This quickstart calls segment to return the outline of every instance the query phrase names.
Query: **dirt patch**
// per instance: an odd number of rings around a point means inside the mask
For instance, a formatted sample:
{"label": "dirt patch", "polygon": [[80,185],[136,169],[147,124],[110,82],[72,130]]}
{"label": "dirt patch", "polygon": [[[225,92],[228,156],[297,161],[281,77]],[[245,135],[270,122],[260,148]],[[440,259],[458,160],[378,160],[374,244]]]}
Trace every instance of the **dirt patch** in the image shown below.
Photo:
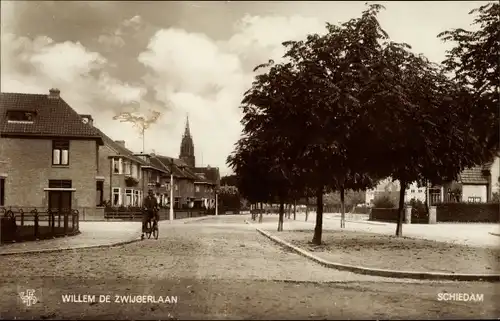
{"label": "dirt patch", "polygon": [[493,274],[500,273],[500,249],[479,248],[405,237],[401,238],[365,232],[345,231],[323,231],[323,244],[319,246],[311,244],[313,235],[312,231],[286,231],[278,233],[272,233],[282,239],[313,253],[319,257],[332,262],[375,268],[408,271],[427,271],[431,272]]}

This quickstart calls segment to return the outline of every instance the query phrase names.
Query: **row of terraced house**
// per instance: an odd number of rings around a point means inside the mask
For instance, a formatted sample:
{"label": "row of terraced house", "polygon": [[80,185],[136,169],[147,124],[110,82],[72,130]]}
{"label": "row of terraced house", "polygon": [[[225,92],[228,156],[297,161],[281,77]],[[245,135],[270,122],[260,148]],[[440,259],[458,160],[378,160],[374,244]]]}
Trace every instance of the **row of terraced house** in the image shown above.
{"label": "row of terraced house", "polygon": [[[214,167],[196,167],[193,140],[190,133],[188,120],[182,139],[179,158],[143,153],[135,153],[125,147],[125,141],[116,141],[107,136],[103,131],[94,126],[92,116],[79,114],[62,99],[59,90],[52,89],[46,94],[2,93],[0,100],[0,207],[15,207],[63,209],[79,209],[84,208],[88,217],[92,217],[104,215],[104,207],[121,207],[140,206],[148,190],[153,190],[161,206],[170,207],[170,190],[173,189],[174,199],[174,209],[192,208],[207,209],[215,209],[216,193],[220,178],[219,169]],[[173,185],[171,186],[171,174],[173,174]]]}

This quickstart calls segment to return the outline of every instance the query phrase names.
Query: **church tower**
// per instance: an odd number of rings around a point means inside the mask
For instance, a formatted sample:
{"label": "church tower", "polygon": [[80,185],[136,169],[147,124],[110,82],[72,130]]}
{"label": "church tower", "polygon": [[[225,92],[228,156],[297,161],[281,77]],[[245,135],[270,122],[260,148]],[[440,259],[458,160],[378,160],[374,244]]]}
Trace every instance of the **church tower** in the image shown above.
{"label": "church tower", "polygon": [[194,145],[192,137],[190,133],[189,122],[188,115],[186,118],[186,122],[185,131],[182,138],[180,149],[180,153],[179,158],[184,161],[187,165],[193,168],[195,167]]}

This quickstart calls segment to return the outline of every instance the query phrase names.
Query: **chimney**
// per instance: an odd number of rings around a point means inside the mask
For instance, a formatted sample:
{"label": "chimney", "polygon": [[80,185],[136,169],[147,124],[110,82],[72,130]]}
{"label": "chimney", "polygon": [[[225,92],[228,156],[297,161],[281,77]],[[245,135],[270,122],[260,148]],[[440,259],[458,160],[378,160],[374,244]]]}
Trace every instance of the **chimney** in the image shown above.
{"label": "chimney", "polygon": [[122,146],[123,147],[125,147],[125,141],[123,140],[117,140],[114,142]]}
{"label": "chimney", "polygon": [[58,89],[53,88],[49,90],[49,94],[48,98],[51,99],[59,99],[60,97],[60,90]]}
{"label": "chimney", "polygon": [[85,124],[87,124],[91,126],[93,126],[93,119],[91,115],[85,114],[81,114],[80,117],[82,118],[82,122]]}

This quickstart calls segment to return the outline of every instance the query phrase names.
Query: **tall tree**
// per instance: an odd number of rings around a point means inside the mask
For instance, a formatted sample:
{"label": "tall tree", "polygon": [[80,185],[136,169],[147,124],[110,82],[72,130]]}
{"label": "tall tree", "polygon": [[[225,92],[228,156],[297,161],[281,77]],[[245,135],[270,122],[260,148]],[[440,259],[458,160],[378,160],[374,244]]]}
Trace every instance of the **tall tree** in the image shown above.
{"label": "tall tree", "polygon": [[451,42],[456,45],[447,52],[446,58],[443,62],[446,71],[453,74],[454,80],[471,89],[476,110],[479,117],[475,117],[474,122],[471,121],[471,127],[479,135],[484,137],[482,144],[486,153],[498,149],[499,135],[499,119],[500,69],[500,3],[491,3],[472,10],[469,14],[476,15],[473,24],[477,26],[477,31],[469,31],[462,29],[453,29],[437,35],[445,42]]}
{"label": "tall tree", "polygon": [[[286,111],[290,104],[290,98],[293,94],[290,90],[290,76],[293,72],[289,65],[276,65],[271,60],[268,64],[257,66],[256,71],[263,68],[271,67],[267,72],[257,75],[250,89],[246,92],[242,102],[242,108],[244,115],[242,119],[244,137],[237,143],[237,147],[233,155],[229,157],[228,162],[236,172],[237,176],[241,178],[241,192],[253,198],[252,193],[257,193],[262,203],[277,197],[280,204],[278,231],[283,230],[284,203],[290,198],[290,187],[294,178],[298,174],[290,156],[294,147],[286,130],[286,118],[281,117],[286,115]],[[266,182],[266,186],[255,186],[251,181],[261,181]],[[242,186],[249,186],[248,190]]]}

